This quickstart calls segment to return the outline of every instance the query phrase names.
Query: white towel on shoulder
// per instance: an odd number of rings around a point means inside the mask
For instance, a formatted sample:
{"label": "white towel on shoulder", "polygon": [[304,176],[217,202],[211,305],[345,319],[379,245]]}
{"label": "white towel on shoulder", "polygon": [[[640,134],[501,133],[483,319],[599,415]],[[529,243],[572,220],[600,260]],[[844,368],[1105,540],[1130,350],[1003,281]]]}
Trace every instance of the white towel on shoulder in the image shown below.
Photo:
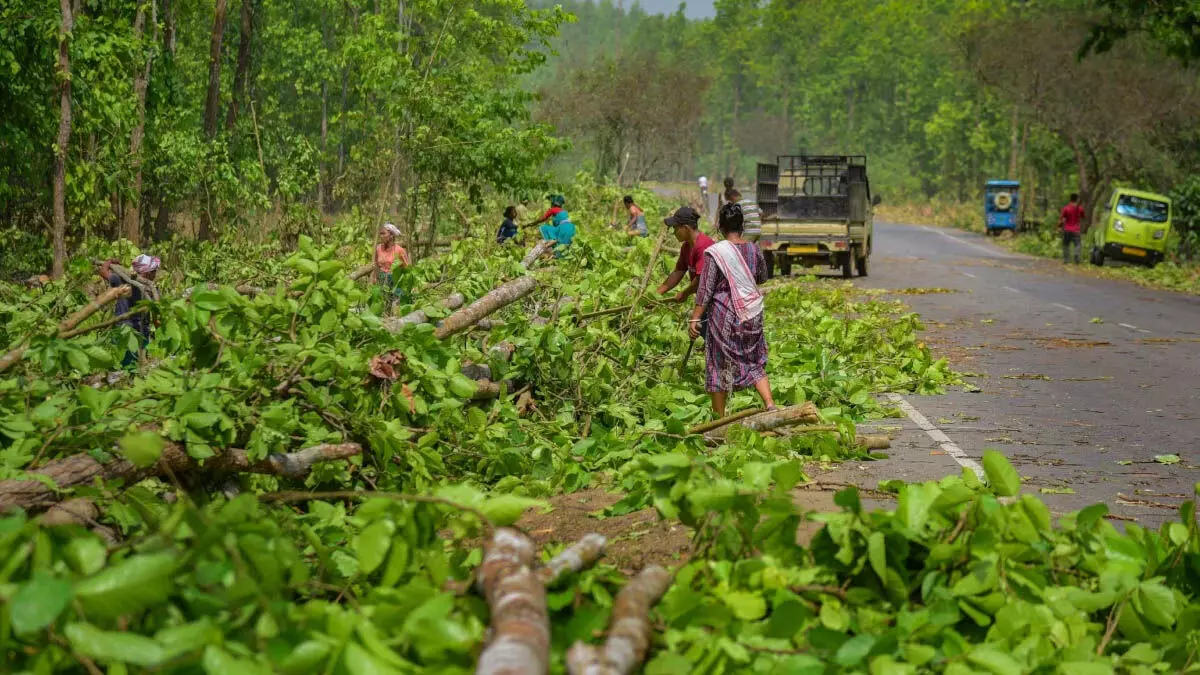
{"label": "white towel on shoulder", "polygon": [[763,310],[763,297],[757,286],[755,279],[737,247],[728,241],[722,241],[708,247],[705,252],[718,267],[729,283],[733,308],[740,323],[743,323],[760,315]]}

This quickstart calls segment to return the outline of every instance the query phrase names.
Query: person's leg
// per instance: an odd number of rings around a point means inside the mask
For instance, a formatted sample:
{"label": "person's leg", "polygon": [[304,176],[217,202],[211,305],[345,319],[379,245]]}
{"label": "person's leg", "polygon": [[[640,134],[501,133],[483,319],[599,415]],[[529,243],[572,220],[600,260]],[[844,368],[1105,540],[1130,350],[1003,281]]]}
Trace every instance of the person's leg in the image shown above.
{"label": "person's leg", "polygon": [[1069,233],[1063,231],[1062,236],[1062,255],[1064,264],[1069,263],[1069,251],[1071,239]]}
{"label": "person's leg", "polygon": [[728,392],[710,392],[715,418],[719,419],[725,416],[726,402],[727,402]]}
{"label": "person's leg", "polygon": [[1081,259],[1082,237],[1081,233],[1077,233],[1073,235],[1074,255],[1074,264],[1080,264]]}
{"label": "person's leg", "polygon": [[765,408],[770,409],[774,408],[775,406],[768,378],[765,376],[754,383],[755,389],[763,400]]}

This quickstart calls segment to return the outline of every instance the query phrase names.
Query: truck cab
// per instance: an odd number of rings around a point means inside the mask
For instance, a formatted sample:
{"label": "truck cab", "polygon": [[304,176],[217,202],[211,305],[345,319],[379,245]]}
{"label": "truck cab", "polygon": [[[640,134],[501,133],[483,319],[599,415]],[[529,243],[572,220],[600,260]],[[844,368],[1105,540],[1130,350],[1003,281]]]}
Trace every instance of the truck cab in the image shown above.
{"label": "truck cab", "polygon": [[773,276],[776,267],[783,276],[790,275],[792,263],[807,267],[823,265],[842,270],[843,277],[850,278],[856,269],[859,276],[867,276],[872,243],[873,206],[879,203],[879,197],[872,199],[866,168],[866,157],[861,155],[786,155],[777,157],[775,164],[760,163],[757,168],[756,199],[762,213],[762,233],[758,240],[767,262],[768,274]]}

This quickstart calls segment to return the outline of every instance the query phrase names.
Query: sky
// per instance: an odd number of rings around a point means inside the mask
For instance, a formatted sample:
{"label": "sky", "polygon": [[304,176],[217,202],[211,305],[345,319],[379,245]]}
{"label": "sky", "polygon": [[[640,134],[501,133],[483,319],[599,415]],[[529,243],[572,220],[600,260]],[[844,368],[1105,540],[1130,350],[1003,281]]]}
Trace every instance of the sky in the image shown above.
{"label": "sky", "polygon": [[[693,18],[707,18],[714,16],[713,0],[686,0],[686,16]],[[649,13],[672,14],[678,7],[682,0],[637,0],[643,9]],[[628,0],[624,3],[627,8],[633,5],[634,0]]]}

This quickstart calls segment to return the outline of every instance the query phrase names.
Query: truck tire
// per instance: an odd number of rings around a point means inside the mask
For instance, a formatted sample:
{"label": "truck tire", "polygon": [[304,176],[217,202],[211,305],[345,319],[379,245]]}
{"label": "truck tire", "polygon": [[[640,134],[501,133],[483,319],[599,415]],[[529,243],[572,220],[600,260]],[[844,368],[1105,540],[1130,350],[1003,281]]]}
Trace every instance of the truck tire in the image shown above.
{"label": "truck tire", "polygon": [[859,277],[868,277],[868,257],[864,252],[864,254],[855,258],[855,266]]}
{"label": "truck tire", "polygon": [[780,275],[785,278],[789,278],[791,275],[792,260],[787,254],[781,256],[777,261]]}
{"label": "truck tire", "polygon": [[1090,261],[1093,266],[1103,266],[1105,257],[1102,251],[1097,247],[1093,247],[1090,256]]}
{"label": "truck tire", "polygon": [[846,279],[852,278],[853,274],[853,266],[852,268],[853,258],[852,253],[848,251],[842,255],[841,263],[842,277]]}
{"label": "truck tire", "polygon": [[764,255],[766,274],[767,278],[770,279],[774,278],[775,269],[774,252],[765,250]]}

